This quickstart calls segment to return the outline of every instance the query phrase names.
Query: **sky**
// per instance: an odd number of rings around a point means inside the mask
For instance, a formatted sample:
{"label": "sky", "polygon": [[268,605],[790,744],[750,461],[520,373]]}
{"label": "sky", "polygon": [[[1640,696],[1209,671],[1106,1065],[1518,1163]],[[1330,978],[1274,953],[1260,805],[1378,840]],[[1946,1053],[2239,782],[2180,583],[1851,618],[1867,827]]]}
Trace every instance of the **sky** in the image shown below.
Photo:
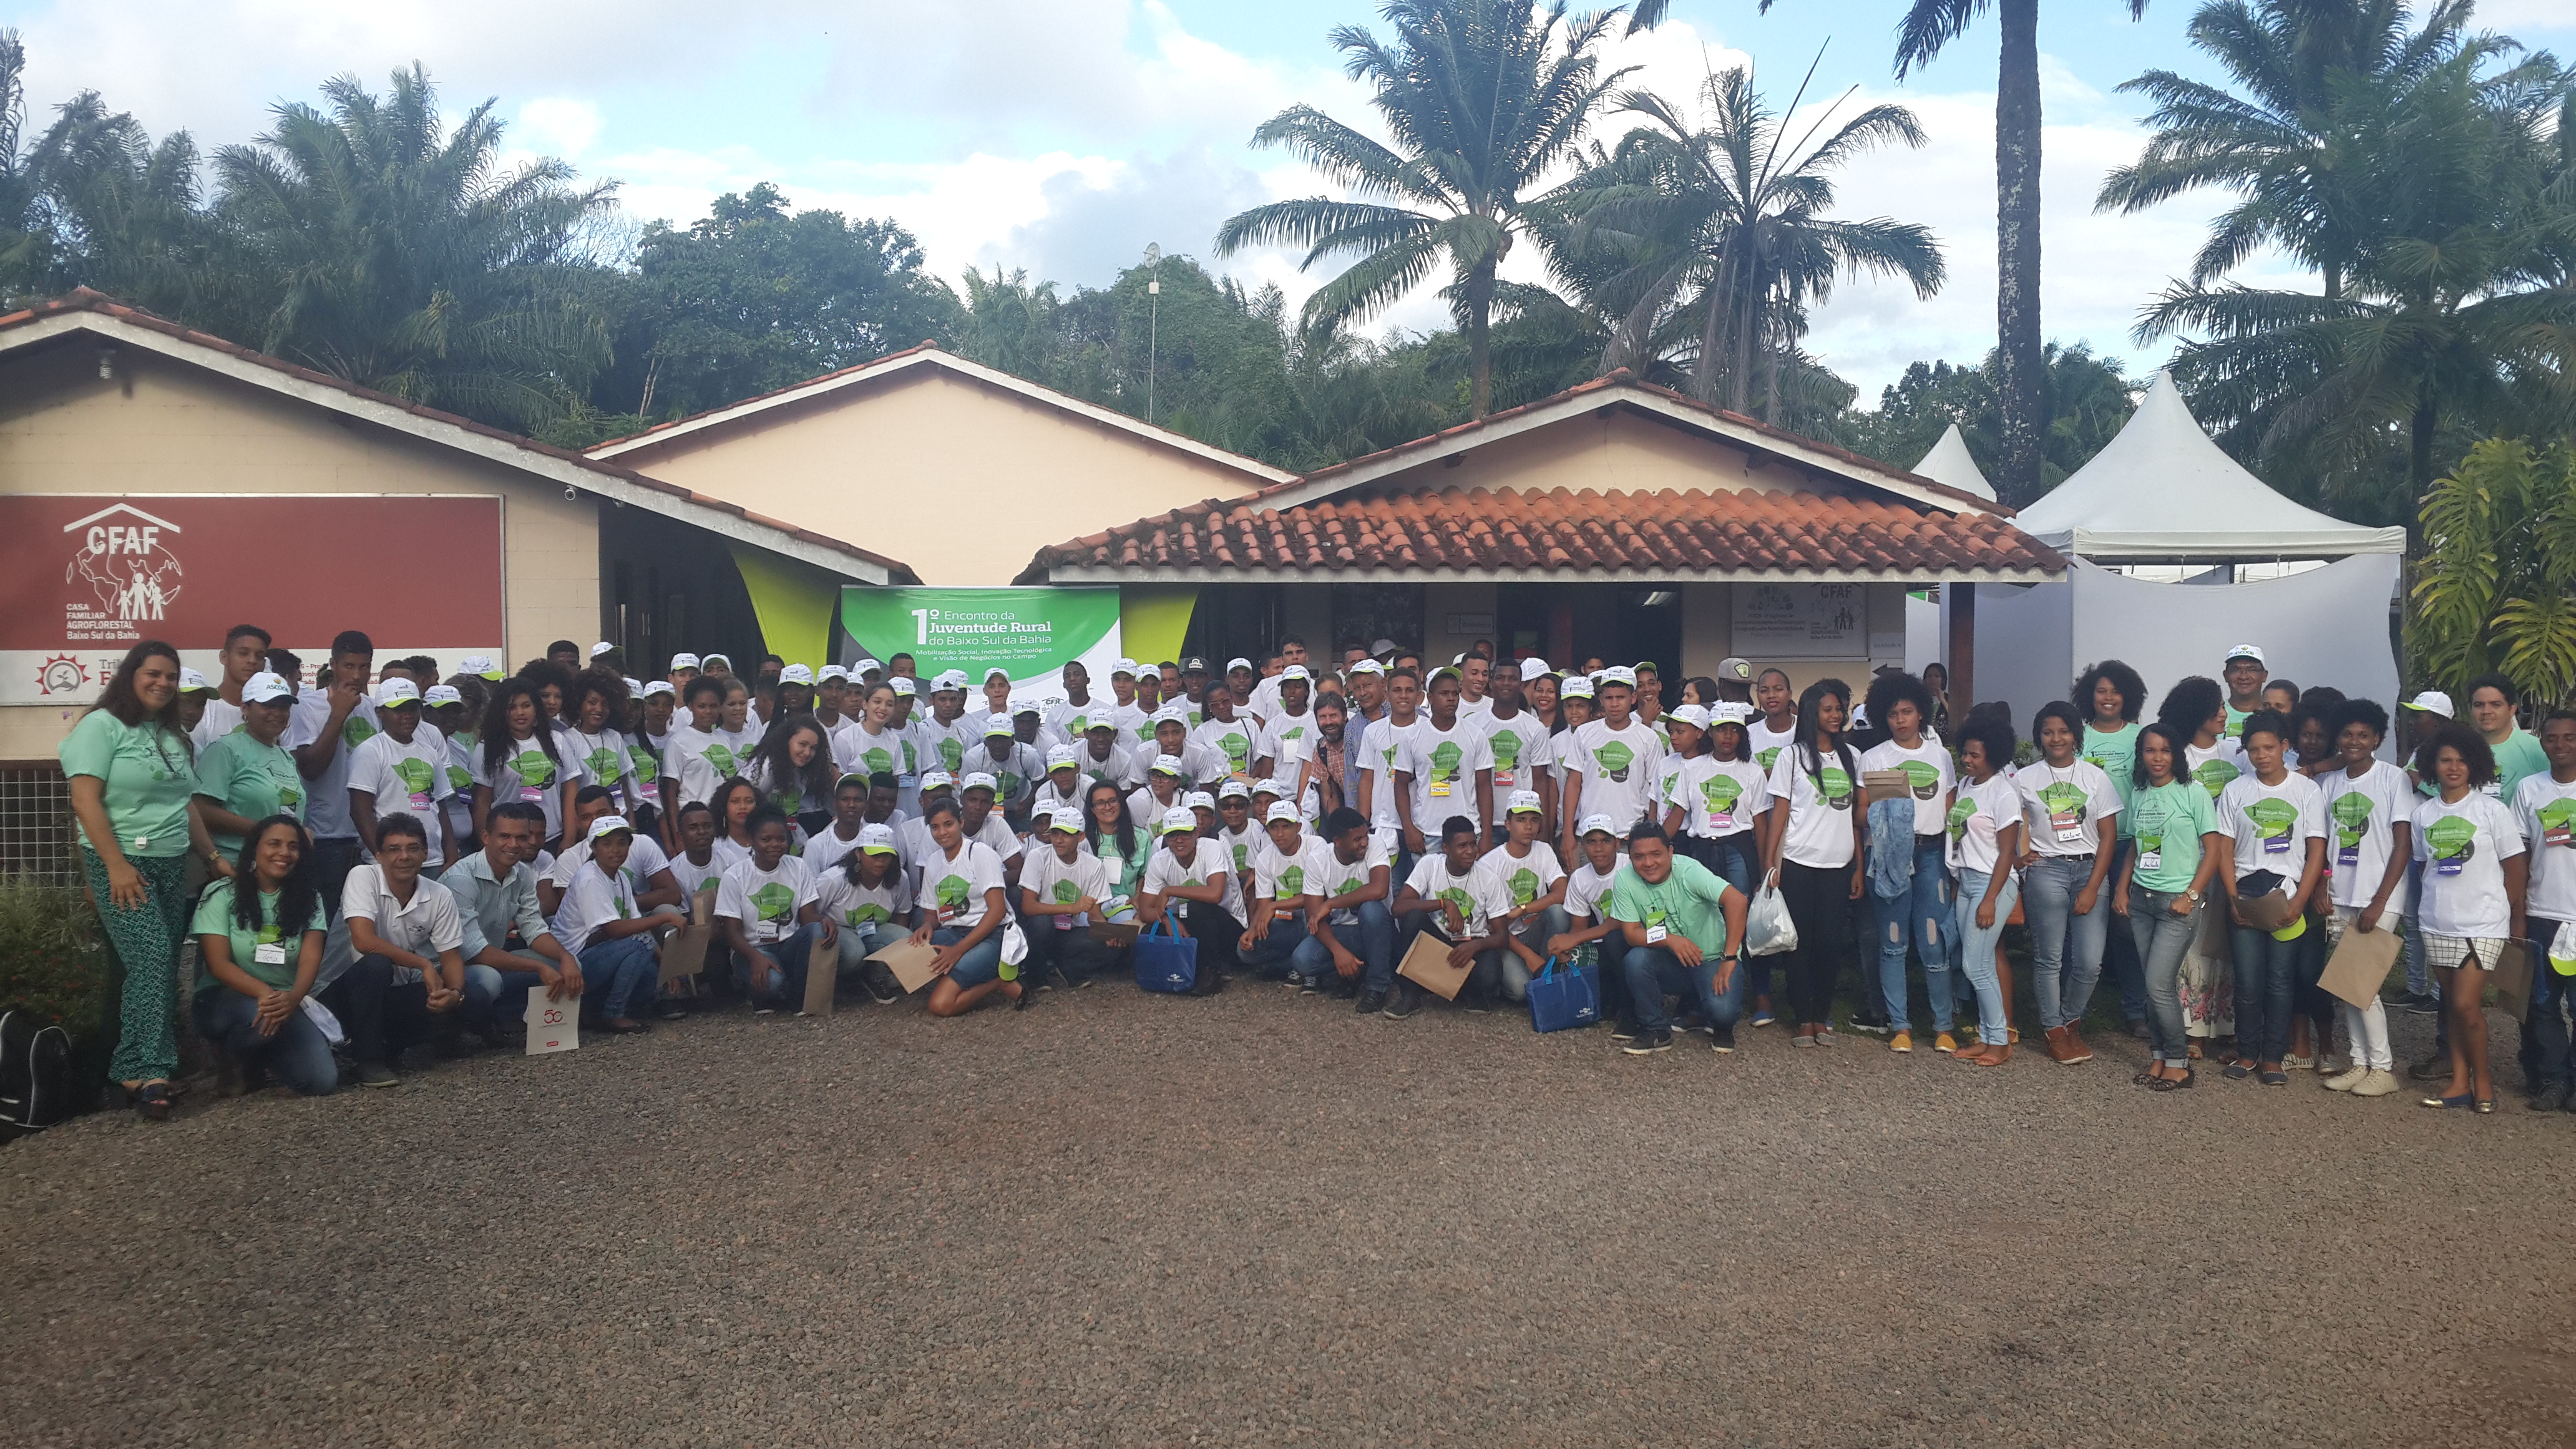
{"label": "sky", "polygon": [[[1280,251],[1211,255],[1217,224],[1246,206],[1326,189],[1293,157],[1249,146],[1259,122],[1300,101],[1370,130],[1365,90],[1342,75],[1328,35],[1338,25],[1382,25],[1370,0],[1003,0],[897,5],[878,0],[742,0],[728,7],[662,0],[0,0],[0,20],[27,40],[32,120],[85,87],[159,134],[186,127],[204,148],[256,138],[279,102],[313,100],[322,78],[348,72],[374,84],[415,59],[427,67],[451,115],[491,98],[516,152],[566,157],[591,177],[615,178],[627,221],[701,219],[715,196],[772,180],[795,206],[897,218],[923,242],[931,267],[954,283],[968,268],[1018,270],[1062,286],[1105,285],[1151,243],[1301,300],[1340,264],[1305,272]],[[1915,109],[1928,145],[1867,156],[1839,173],[1839,214],[1928,224],[1945,248],[1951,280],[1929,301],[1900,284],[1845,282],[1816,312],[1808,346],[1873,400],[1912,360],[1981,358],[1994,339],[1993,20],[1988,14],[1931,66],[1897,83],[1889,65],[1900,0],[1781,0],[1764,16],[1754,0],[1677,0],[1662,29],[1612,45],[1608,64],[1640,67],[1625,83],[1687,98],[1711,70],[1749,64],[1776,106],[1816,67],[1800,117],[1894,100]],[[2116,88],[2149,67],[2223,80],[2185,38],[2192,5],[2156,0],[2138,23],[2121,0],[2048,0],[2042,7],[2045,331],[2151,372],[2168,348],[2132,337],[2137,311],[2183,271],[2221,197],[2190,195],[2139,215],[2095,216],[2091,200],[2105,171],[2134,158],[2144,140],[2141,100]],[[2566,56],[2576,55],[2576,2],[2486,0],[2477,23]],[[1367,322],[1369,331],[1442,326],[1446,311],[1426,289]],[[2296,271],[2267,257],[2243,275],[2255,282],[2297,284]],[[1511,270],[1543,281],[1532,247],[1519,249]],[[1596,131],[1613,141],[1628,123],[1611,116]]]}

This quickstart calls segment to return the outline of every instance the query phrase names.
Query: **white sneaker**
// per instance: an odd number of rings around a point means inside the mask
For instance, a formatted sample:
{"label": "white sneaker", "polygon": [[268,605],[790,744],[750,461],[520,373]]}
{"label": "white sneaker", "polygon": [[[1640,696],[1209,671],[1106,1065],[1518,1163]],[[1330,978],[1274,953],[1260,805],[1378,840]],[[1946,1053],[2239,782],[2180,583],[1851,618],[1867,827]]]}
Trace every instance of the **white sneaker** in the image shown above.
{"label": "white sneaker", "polygon": [[2392,1071],[2381,1069],[2369,1070],[2363,1080],[2352,1089],[2352,1094],[2357,1097],[2376,1097],[2389,1095],[2398,1092],[2403,1085]]}
{"label": "white sneaker", "polygon": [[2343,1092],[2352,1091],[2368,1077],[2368,1070],[2364,1067],[2357,1066],[2325,1079],[2322,1085],[2330,1091]]}

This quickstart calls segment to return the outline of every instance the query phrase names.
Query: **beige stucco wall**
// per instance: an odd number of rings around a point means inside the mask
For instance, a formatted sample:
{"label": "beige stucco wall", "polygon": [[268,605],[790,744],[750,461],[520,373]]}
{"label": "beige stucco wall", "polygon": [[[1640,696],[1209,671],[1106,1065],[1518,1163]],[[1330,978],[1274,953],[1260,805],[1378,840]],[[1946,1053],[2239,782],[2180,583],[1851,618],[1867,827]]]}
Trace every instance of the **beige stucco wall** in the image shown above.
{"label": "beige stucco wall", "polygon": [[1266,480],[933,366],[914,366],[879,383],[864,383],[613,456],[616,463],[905,562],[931,585],[1000,586],[1025,569],[1038,549],[1202,500],[1247,495]]}
{"label": "beige stucco wall", "polygon": [[[1818,661],[1747,656],[1757,670],[1778,667],[1789,673],[1795,691],[1820,678],[1840,678],[1856,690],[1865,690],[1873,669],[1882,664],[1904,664],[1904,644],[1906,584],[1866,584],[1870,657]],[[1684,583],[1683,592],[1683,661],[1686,674],[1714,676],[1717,664],[1734,653],[1732,584]]]}
{"label": "beige stucco wall", "polygon": [[[596,503],[573,501],[506,468],[346,419],[305,403],[131,348],[121,350],[114,381],[98,379],[94,347],[70,346],[0,363],[0,492],[105,495],[194,493],[499,495],[504,498],[503,579],[508,658],[534,658],[554,638],[594,639],[601,624]],[[0,707],[0,760],[49,759],[78,711],[51,706]],[[266,619],[258,621],[313,665],[338,626],[328,619]],[[383,541],[298,540],[309,548],[378,547]],[[381,640],[387,648],[428,641]]]}
{"label": "beige stucco wall", "polygon": [[1567,419],[1391,475],[1378,486],[1390,489],[1503,488],[1652,492],[1661,491],[1784,491],[1797,483],[1791,469],[1749,467],[1750,454],[1719,439],[1691,432],[1621,409],[1612,409],[1607,417],[1596,414]]}

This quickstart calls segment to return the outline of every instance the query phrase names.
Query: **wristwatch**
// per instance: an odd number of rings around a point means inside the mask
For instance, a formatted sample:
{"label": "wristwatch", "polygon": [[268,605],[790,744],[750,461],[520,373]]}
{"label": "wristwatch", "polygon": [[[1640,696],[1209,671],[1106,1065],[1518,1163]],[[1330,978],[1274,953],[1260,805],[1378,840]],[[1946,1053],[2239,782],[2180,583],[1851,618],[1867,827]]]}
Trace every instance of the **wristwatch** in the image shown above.
{"label": "wristwatch", "polygon": [[2185,899],[2196,906],[2202,902],[2203,896],[2201,891],[2194,889],[2185,891]]}

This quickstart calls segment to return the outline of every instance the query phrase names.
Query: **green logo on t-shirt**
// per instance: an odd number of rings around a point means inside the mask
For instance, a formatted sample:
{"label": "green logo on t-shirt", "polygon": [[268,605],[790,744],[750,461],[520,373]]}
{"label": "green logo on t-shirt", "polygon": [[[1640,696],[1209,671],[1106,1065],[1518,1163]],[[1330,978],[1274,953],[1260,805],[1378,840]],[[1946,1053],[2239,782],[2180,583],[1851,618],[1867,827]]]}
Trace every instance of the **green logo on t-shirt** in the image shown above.
{"label": "green logo on t-shirt", "polygon": [[1837,766],[1827,765],[1821,769],[1820,794],[1829,808],[1846,812],[1852,808],[1853,789],[1848,774]]}
{"label": "green logo on t-shirt", "polygon": [[541,788],[553,782],[555,762],[540,749],[530,749],[522,752],[511,761],[511,767],[527,788]]}
{"label": "green logo on t-shirt", "polygon": [[2367,795],[2354,791],[2338,796],[2329,809],[2336,824],[2338,846],[2342,848],[2357,847],[2367,827],[2374,803]]}
{"label": "green logo on t-shirt", "polygon": [[1281,898],[1298,896],[1303,894],[1304,871],[1302,866],[1291,865],[1281,871],[1278,878],[1277,895]]}
{"label": "green logo on t-shirt", "polygon": [[1522,743],[1517,733],[1507,729],[1497,729],[1491,737],[1490,746],[1494,767],[1498,772],[1509,772],[1515,769]]}
{"label": "green logo on t-shirt", "polygon": [[1443,741],[1432,750],[1431,757],[1431,779],[1436,783],[1446,783],[1456,778],[1463,752],[1455,742]]}
{"label": "green logo on t-shirt", "polygon": [[623,777],[621,758],[623,752],[603,746],[591,750],[584,760],[598,784],[613,786]]}
{"label": "green logo on t-shirt", "polygon": [[962,770],[963,754],[962,742],[952,737],[940,739],[936,745],[936,750],[947,770],[954,775]]}
{"label": "green logo on t-shirt", "polygon": [[461,794],[469,793],[473,784],[471,772],[466,767],[450,764],[447,768],[448,780],[452,791]]}
{"label": "green logo on t-shirt", "polygon": [[1772,769],[1783,746],[1769,746],[1756,751],[1756,760],[1761,769],[1767,774]]}
{"label": "green logo on t-shirt", "polygon": [[970,884],[966,877],[951,875],[942,879],[936,886],[935,899],[944,912],[962,909],[968,900]]}
{"label": "green logo on t-shirt", "polygon": [[2247,806],[2247,815],[2255,824],[2259,838],[2269,839],[2288,835],[2297,822],[2297,808],[2289,802],[2275,797],[2264,797]]}
{"label": "green logo on t-shirt", "polygon": [[2054,782],[2044,787],[2037,793],[2043,809],[2054,819],[2060,816],[2071,816],[2074,824],[2080,825],[2085,818],[2087,807],[2086,791],[2077,786],[2064,782]]}
{"label": "green logo on t-shirt", "polygon": [[1462,921],[1472,921],[1474,909],[1473,900],[1467,891],[1458,887],[1450,887],[1436,893],[1437,898],[1457,908]]}
{"label": "green logo on t-shirt", "polygon": [[1940,776],[1938,769],[1930,763],[1906,759],[1899,766],[1908,779],[1914,796],[1917,800],[1927,801],[1933,799],[1939,790]]}
{"label": "green logo on t-shirt", "polygon": [[1614,739],[1606,741],[1595,753],[1596,763],[1601,773],[1614,782],[1624,782],[1635,757],[1633,751],[1623,743]]}
{"label": "green logo on t-shirt", "polygon": [[2426,837],[2430,855],[2436,859],[2465,861],[2474,857],[2474,837],[2477,829],[2472,821],[2457,815],[2443,815],[2426,826]]}
{"label": "green logo on t-shirt", "polygon": [[1238,731],[1229,731],[1218,736],[1218,742],[1232,771],[1240,773],[1248,768],[1250,742],[1248,736]]}
{"label": "green logo on t-shirt", "polygon": [[883,748],[867,748],[860,751],[860,759],[867,773],[893,773],[892,757],[889,751]]}
{"label": "green logo on t-shirt", "polygon": [[2536,814],[2543,827],[2542,846],[2576,847],[2576,797],[2567,797],[2554,800],[2540,807]]}
{"label": "green logo on t-shirt", "polygon": [[353,713],[344,720],[342,735],[344,745],[353,750],[378,732],[375,726],[363,718]]}
{"label": "green logo on t-shirt", "polygon": [[654,784],[658,779],[658,764],[649,750],[635,752],[632,757],[633,775],[637,782],[644,784]]}
{"label": "green logo on t-shirt", "polygon": [[795,891],[784,883],[774,881],[763,885],[751,894],[750,899],[759,919],[765,922],[785,921],[793,911]]}
{"label": "green logo on t-shirt", "polygon": [[415,757],[404,757],[393,762],[391,768],[408,793],[425,794],[431,791],[435,777],[431,762]]}
{"label": "green logo on t-shirt", "polygon": [[1713,815],[1731,815],[1735,802],[1742,797],[1743,788],[1740,782],[1727,774],[1712,774],[1700,782],[1700,789],[1709,813]]}
{"label": "green logo on t-shirt", "polygon": [[1540,891],[1540,880],[1535,871],[1525,866],[1516,870],[1510,878],[1509,883],[1515,905],[1526,905],[1534,902]]}
{"label": "green logo on t-shirt", "polygon": [[737,771],[738,762],[733,750],[722,744],[715,744],[707,747],[704,752],[704,757],[719,777],[730,777]]}
{"label": "green logo on t-shirt", "polygon": [[845,912],[845,923],[854,928],[862,927],[877,922],[891,920],[890,912],[885,906],[869,901],[852,907]]}
{"label": "green logo on t-shirt", "polygon": [[2224,758],[2213,758],[2203,762],[2192,771],[2193,778],[2201,784],[2213,799],[2222,793],[2226,786],[2240,775],[2240,768]]}
{"label": "green logo on t-shirt", "polygon": [[1070,879],[1061,879],[1054,884],[1052,895],[1053,901],[1058,904],[1071,904],[1079,899],[1079,890],[1075,882]]}
{"label": "green logo on t-shirt", "polygon": [[1956,798],[1948,813],[1947,822],[1950,838],[1954,843],[1963,840],[1970,820],[1978,813],[1978,802],[1971,796],[1963,794]]}

